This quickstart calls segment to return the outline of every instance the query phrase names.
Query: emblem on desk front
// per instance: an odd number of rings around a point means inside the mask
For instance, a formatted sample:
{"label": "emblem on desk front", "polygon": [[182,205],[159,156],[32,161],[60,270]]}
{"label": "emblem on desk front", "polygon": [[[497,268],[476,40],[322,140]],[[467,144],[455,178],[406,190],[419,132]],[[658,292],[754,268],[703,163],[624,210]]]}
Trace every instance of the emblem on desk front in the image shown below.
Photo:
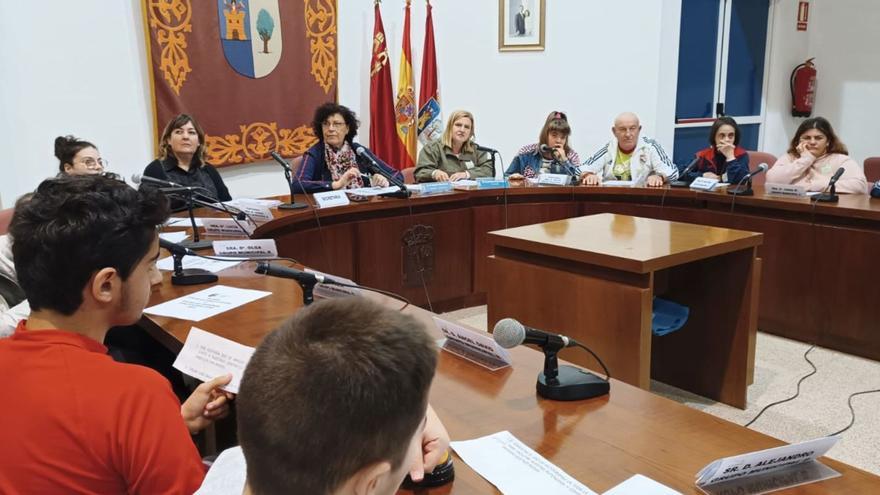
{"label": "emblem on desk front", "polygon": [[402,266],[403,286],[408,287],[414,287],[421,286],[423,279],[426,284],[433,279],[434,259],[434,228],[426,225],[416,225],[404,231],[402,238]]}

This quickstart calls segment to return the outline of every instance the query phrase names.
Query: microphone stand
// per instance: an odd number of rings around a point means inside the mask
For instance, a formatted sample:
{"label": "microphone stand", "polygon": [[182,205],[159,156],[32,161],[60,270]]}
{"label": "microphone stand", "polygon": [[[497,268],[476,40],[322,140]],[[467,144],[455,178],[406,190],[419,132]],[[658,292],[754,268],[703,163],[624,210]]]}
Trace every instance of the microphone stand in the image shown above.
{"label": "microphone stand", "polygon": [[[752,188],[752,175],[753,174],[749,173],[740,180],[737,186],[727,189],[727,194],[731,194],[737,196],[751,196],[755,194]],[[745,180],[745,185],[742,184]]]}
{"label": "microphone stand", "polygon": [[576,367],[567,365],[559,366],[558,361],[558,353],[560,349],[551,345],[546,345],[542,349],[545,356],[544,365],[544,370],[538,374],[536,389],[539,395],[550,400],[567,401],[581,400],[601,396],[609,393],[610,387],[609,382],[593,374]]}
{"label": "microphone stand", "polygon": [[304,203],[297,203],[295,200],[295,191],[292,176],[292,170],[289,164],[277,153],[273,151],[269,154],[283,167],[285,177],[289,187],[290,201],[289,203],[283,203],[277,206],[280,209],[302,209],[308,207],[308,205]]}
{"label": "microphone stand", "polygon": [[193,233],[192,240],[185,240],[179,243],[182,246],[194,250],[206,249],[212,247],[213,241],[209,240],[200,240],[198,227],[197,227],[194,214],[195,191],[191,189],[187,189],[183,191],[185,197],[188,213]]}
{"label": "microphone stand", "polygon": [[[679,173],[679,178],[686,177],[696,165],[698,163],[698,159],[694,159],[684,170]],[[673,181],[669,183],[670,187],[689,187],[691,182],[685,179],[678,179],[680,180]]]}
{"label": "microphone stand", "polygon": [[[183,269],[182,260],[186,253],[172,251],[173,265],[174,270],[171,279],[173,285],[194,285],[208,283],[212,283],[218,281],[218,276],[204,269],[198,268]],[[183,242],[179,244],[183,247]]]}
{"label": "microphone stand", "polygon": [[836,203],[839,201],[839,197],[836,193],[836,182],[829,185],[828,193],[823,193],[815,197],[815,201],[820,202],[827,202]]}
{"label": "microphone stand", "polygon": [[393,174],[386,172],[384,168],[378,165],[375,160],[365,148],[361,147],[360,149],[363,150],[362,155],[367,161],[367,166],[372,173],[381,175],[387,179],[390,184],[397,186],[400,190],[390,193],[385,193],[378,196],[383,197],[391,197],[405,199],[410,197],[412,193],[406,186],[404,182],[398,178]]}

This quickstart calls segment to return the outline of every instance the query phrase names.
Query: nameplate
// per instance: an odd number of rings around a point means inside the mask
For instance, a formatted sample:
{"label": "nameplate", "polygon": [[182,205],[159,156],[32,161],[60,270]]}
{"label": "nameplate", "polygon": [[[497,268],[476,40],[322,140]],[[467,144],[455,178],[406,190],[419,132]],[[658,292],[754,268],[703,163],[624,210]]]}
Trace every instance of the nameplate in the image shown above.
{"label": "nameplate", "polygon": [[832,436],[721,459],[712,462],[697,474],[696,486],[705,493],[719,495],[729,493],[753,495],[774,491],[839,476],[840,474],[817,461],[819,457],[825,454],[841,437]]}
{"label": "nameplate", "polygon": [[710,191],[714,190],[720,181],[718,179],[714,179],[706,177],[697,177],[689,186],[690,189],[705,191]]}
{"label": "nameplate", "polygon": [[432,182],[430,183],[425,183],[421,184],[420,191],[422,195],[444,193],[452,191],[454,186],[452,182]]}
{"label": "nameplate", "polygon": [[316,201],[319,208],[326,208],[349,205],[350,201],[344,190],[334,190],[336,191],[331,191],[315,193],[313,196]]}
{"label": "nameplate", "polygon": [[538,176],[538,185],[547,185],[564,186],[568,184],[571,176],[564,174],[559,174],[543,173]]}
{"label": "nameplate", "polygon": [[765,191],[770,194],[798,197],[802,197],[806,195],[806,189],[804,186],[788,184],[772,183],[765,183]]}
{"label": "nameplate", "polygon": [[271,221],[274,217],[269,209],[263,206],[254,205],[240,206],[239,209],[249,216],[254,221],[258,223],[265,223]]}
{"label": "nameplate", "polygon": [[215,218],[204,218],[202,222],[207,235],[216,236],[241,237],[248,237],[254,233],[255,225],[245,220],[239,220]]}
{"label": "nameplate", "polygon": [[[331,298],[357,296],[361,295],[361,290],[354,287],[345,287],[337,285],[318,283],[314,288],[314,295],[320,297]],[[309,268],[305,268],[304,271],[327,277],[345,284],[356,285],[352,280],[334,275],[328,274]]]}
{"label": "nameplate", "polygon": [[436,325],[446,339],[441,348],[481,366],[493,371],[506,367],[510,365],[510,356],[508,351],[497,344],[489,333],[474,330],[438,317],[434,315],[433,319]]}
{"label": "nameplate", "polygon": [[477,188],[482,189],[507,188],[507,181],[503,179],[487,178],[478,178],[477,181]]}
{"label": "nameplate", "polygon": [[221,240],[213,241],[213,251],[219,256],[232,256],[237,257],[260,258],[278,257],[277,247],[274,239],[248,239],[246,240]]}

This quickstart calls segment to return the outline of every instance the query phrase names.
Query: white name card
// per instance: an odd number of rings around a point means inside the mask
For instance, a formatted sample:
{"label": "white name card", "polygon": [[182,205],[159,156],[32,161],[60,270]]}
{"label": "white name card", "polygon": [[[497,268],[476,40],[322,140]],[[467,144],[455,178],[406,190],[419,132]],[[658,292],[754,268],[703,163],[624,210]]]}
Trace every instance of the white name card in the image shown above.
{"label": "white name card", "polygon": [[[319,297],[328,298],[344,297],[357,296],[361,295],[360,289],[353,287],[346,287],[333,284],[328,284],[318,283],[314,288],[314,295]],[[328,277],[339,282],[351,285],[357,285],[352,280],[318,271],[310,268],[305,268],[304,271]]]}
{"label": "white name card", "polygon": [[706,177],[698,177],[690,184],[689,188],[695,190],[710,191],[714,190],[720,181],[718,179],[714,179]]}
{"label": "white name card", "polygon": [[192,326],[185,343],[174,362],[173,367],[188,375],[204,381],[208,381],[214,378],[228,373],[232,373],[232,381],[222,389],[234,393],[238,393],[240,383],[245,369],[255,349],[235,342]]}
{"label": "white name card", "polygon": [[510,365],[510,356],[508,351],[497,344],[489,333],[473,330],[441,318],[434,315],[433,319],[438,328],[446,338],[443,349],[493,371],[506,367]]}
{"label": "white name card", "polygon": [[314,196],[319,208],[326,208],[349,205],[350,201],[344,190],[337,190],[335,191],[331,191],[315,193]]}
{"label": "white name card", "polygon": [[788,184],[772,183],[765,183],[765,189],[767,193],[781,195],[797,197],[801,197],[806,195],[806,189],[804,186]]}
{"label": "white name card", "polygon": [[202,223],[207,234],[213,236],[244,237],[248,237],[254,233],[255,225],[245,220],[239,220],[216,218],[204,218]]}
{"label": "white name card", "polygon": [[213,241],[213,248],[215,253],[219,256],[254,257],[278,257],[277,247],[274,239],[246,239],[244,240],[221,240]]}
{"label": "white name card", "polygon": [[568,184],[571,176],[564,174],[557,174],[543,173],[538,176],[538,184],[543,185],[552,185],[563,186]]}

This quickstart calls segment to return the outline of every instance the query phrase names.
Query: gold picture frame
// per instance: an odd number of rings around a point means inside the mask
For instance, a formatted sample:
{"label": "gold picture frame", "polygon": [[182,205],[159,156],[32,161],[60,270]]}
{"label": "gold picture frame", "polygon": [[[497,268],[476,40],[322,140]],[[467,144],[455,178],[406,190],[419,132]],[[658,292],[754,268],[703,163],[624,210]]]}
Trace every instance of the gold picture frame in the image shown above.
{"label": "gold picture frame", "polygon": [[543,51],[545,46],[545,0],[499,0],[499,18],[498,37],[499,51]]}

